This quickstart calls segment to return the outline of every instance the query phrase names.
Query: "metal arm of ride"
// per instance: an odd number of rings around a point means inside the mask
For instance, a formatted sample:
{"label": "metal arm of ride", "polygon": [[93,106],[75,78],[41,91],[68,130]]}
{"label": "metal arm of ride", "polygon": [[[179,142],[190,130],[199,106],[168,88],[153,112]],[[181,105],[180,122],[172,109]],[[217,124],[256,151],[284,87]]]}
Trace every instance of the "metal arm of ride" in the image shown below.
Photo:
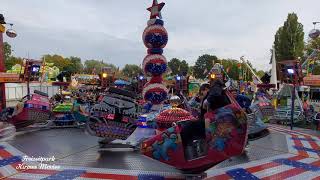
{"label": "metal arm of ride", "polygon": [[309,61],[318,54],[319,50],[315,49],[313,49],[313,52],[308,56],[306,60],[301,66],[303,69],[308,69],[306,67]]}
{"label": "metal arm of ride", "polygon": [[299,107],[302,113],[303,113],[304,109],[303,108],[303,104],[301,98],[299,96],[298,91],[299,90],[295,89],[295,95],[299,105]]}
{"label": "metal arm of ride", "polygon": [[262,83],[261,79],[256,75],[254,71],[251,67],[246,61],[244,58],[244,56],[242,56],[241,58],[240,56],[240,61],[242,61],[247,67],[259,82],[260,83]]}

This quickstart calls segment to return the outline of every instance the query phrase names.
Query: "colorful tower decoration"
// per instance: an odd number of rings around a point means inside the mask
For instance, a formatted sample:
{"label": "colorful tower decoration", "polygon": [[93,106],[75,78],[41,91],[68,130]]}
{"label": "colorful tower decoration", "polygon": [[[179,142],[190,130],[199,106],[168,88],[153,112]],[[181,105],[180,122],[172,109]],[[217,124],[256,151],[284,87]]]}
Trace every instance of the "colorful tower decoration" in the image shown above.
{"label": "colorful tower decoration", "polygon": [[166,58],[162,55],[163,53],[163,49],[166,45],[168,41],[168,34],[164,26],[164,22],[161,16],[161,10],[166,3],[162,3],[158,4],[157,0],[153,0],[153,3],[151,7],[147,9],[151,13],[150,18],[147,23],[147,26],[144,31],[142,36],[144,44],[147,48],[147,55],[144,59],[142,64],[145,75],[151,77],[151,80],[145,84],[143,91],[143,96],[145,100],[150,102],[154,105],[161,105],[167,97],[168,91],[166,87],[163,83],[163,77],[162,79],[163,74],[167,72],[167,62]]}

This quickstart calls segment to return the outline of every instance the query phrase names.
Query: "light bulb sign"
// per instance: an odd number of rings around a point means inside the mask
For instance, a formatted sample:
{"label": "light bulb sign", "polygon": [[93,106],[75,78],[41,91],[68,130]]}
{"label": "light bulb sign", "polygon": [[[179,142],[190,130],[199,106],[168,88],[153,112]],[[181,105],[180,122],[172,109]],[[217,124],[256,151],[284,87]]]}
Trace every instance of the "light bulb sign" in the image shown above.
{"label": "light bulb sign", "polygon": [[31,70],[32,73],[36,73],[40,72],[40,65],[32,65]]}
{"label": "light bulb sign", "polygon": [[299,83],[303,82],[302,67],[301,69],[300,61],[296,60],[285,60],[287,61],[282,61],[278,63],[278,72],[280,76],[281,82],[292,84],[301,84]]}
{"label": "light bulb sign", "polygon": [[293,75],[295,73],[294,69],[290,68],[288,69],[287,70],[288,74]]}

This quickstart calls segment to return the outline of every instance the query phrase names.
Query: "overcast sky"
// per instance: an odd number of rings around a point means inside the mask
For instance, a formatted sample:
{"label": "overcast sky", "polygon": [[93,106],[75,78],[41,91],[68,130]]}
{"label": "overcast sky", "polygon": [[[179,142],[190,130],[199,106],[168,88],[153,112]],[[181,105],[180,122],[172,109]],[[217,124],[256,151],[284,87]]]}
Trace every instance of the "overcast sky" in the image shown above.
{"label": "overcast sky", "polygon": [[[65,56],[77,56],[83,59],[98,59],[122,67],[126,64],[141,64],[147,51],[142,42],[141,37],[150,13],[145,9],[152,4],[152,0],[1,0],[0,13],[4,14],[6,21],[14,23],[14,27],[18,34],[17,38],[13,39],[4,38],[12,45],[15,55],[23,57],[39,58],[44,54],[59,54]],[[320,0],[199,0],[163,0],[166,4],[162,12],[163,19],[169,35],[169,41],[164,54],[168,60],[174,57],[185,60],[192,65],[198,57],[205,53],[215,55],[221,58],[231,58],[238,59],[243,55],[253,63],[256,68],[265,70],[269,68],[270,49],[273,43],[275,32],[283,23],[289,12],[297,12],[300,21],[304,26],[306,34],[313,28],[312,21],[320,21]]]}

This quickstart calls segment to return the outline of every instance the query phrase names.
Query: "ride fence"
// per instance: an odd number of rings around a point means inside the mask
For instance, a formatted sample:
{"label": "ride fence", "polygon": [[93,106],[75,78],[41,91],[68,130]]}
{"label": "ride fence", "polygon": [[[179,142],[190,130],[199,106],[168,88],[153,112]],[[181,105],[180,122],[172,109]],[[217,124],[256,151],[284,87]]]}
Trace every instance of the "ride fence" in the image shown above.
{"label": "ride fence", "polygon": [[[27,95],[27,84],[21,84],[11,83],[7,83],[5,88],[6,94],[6,100],[7,106],[15,106],[16,103],[22,98]],[[59,87],[53,86],[50,84],[31,83],[30,84],[30,93],[33,93],[35,89],[48,94],[49,98],[59,92]]]}

